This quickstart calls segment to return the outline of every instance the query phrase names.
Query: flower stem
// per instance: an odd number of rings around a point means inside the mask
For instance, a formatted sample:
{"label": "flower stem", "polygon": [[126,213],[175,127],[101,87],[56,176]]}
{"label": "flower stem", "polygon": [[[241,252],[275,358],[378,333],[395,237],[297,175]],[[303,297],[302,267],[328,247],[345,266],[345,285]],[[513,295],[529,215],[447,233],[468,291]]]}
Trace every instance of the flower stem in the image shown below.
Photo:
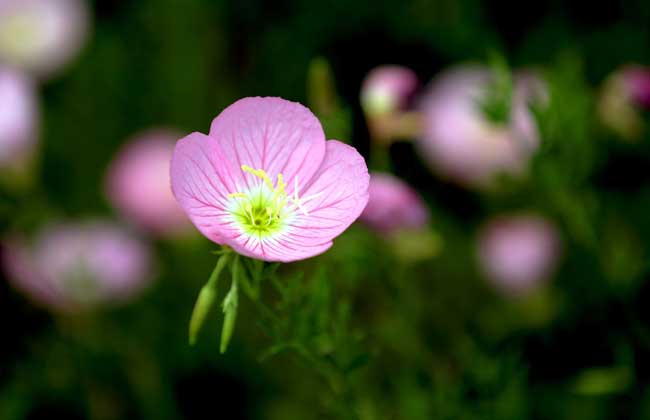
{"label": "flower stem", "polygon": [[224,315],[224,320],[222,330],[220,346],[220,352],[222,355],[226,351],[234,330],[236,320],[238,305],[238,286],[241,276],[241,262],[239,256],[235,255],[232,266],[232,279],[231,288],[224,299],[222,304]]}

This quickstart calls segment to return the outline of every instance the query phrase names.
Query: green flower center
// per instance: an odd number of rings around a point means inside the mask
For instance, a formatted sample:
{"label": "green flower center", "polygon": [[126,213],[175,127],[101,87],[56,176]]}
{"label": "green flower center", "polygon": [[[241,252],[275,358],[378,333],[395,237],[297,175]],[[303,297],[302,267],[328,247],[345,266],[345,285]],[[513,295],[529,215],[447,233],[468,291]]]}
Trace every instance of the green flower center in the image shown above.
{"label": "green flower center", "polygon": [[257,190],[250,192],[244,196],[236,195],[236,204],[231,211],[231,213],[243,232],[252,235],[259,236],[268,236],[279,231],[285,224],[287,217],[286,212],[274,211],[274,203],[269,197],[264,188],[258,188]]}
{"label": "green flower center", "polygon": [[0,22],[0,50],[19,60],[27,60],[29,55],[39,48],[43,47],[43,36],[42,31],[37,21],[33,18],[29,16],[20,14],[6,19]]}
{"label": "green flower center", "polygon": [[288,227],[299,209],[304,215],[309,215],[303,204],[315,198],[321,194],[315,194],[309,197],[301,199],[298,195],[298,179],[294,177],[294,188],[293,195],[289,196],[286,192],[286,184],[281,173],[277,177],[277,181],[274,185],[267,173],[261,169],[254,169],[246,165],[242,165],[242,170],[253,175],[263,182],[246,192],[237,192],[228,195],[231,200],[228,209],[234,222],[244,234],[262,239],[267,238],[282,232]]}

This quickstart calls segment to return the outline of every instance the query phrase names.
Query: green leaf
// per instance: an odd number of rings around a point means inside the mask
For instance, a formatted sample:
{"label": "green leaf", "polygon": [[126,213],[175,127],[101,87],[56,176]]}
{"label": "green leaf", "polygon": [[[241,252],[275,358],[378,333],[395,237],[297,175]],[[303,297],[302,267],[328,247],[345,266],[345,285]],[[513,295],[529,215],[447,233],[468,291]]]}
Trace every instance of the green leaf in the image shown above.
{"label": "green leaf", "polygon": [[486,118],[496,124],[508,124],[510,120],[513,90],[513,85],[512,74],[504,57],[497,53],[490,54],[490,68],[493,78],[479,104]]}

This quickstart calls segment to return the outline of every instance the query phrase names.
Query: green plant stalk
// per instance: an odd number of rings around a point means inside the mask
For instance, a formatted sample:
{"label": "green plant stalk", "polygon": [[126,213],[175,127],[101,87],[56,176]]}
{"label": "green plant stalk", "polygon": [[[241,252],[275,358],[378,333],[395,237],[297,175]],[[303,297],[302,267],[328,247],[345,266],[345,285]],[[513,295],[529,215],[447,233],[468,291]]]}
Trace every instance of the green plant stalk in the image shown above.
{"label": "green plant stalk", "polygon": [[231,287],[222,304],[224,315],[224,321],[222,329],[220,347],[220,352],[222,355],[226,351],[234,330],[236,320],[238,304],[238,284],[240,280],[241,268],[241,262],[238,256],[235,256],[232,267],[232,280]]}

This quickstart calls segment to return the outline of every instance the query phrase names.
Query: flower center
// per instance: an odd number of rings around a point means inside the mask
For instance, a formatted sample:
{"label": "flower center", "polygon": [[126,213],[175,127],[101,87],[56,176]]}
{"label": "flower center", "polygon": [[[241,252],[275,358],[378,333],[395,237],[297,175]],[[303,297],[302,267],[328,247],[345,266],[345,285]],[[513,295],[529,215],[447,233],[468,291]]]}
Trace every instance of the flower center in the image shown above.
{"label": "flower center", "polygon": [[232,193],[227,196],[231,199],[228,208],[233,220],[243,233],[261,238],[268,237],[281,232],[290,225],[298,210],[305,215],[309,214],[303,204],[312,200],[320,195],[320,193],[301,199],[298,194],[298,178],[294,177],[294,188],[293,193],[290,197],[285,190],[287,186],[281,173],[277,175],[277,180],[275,184],[263,169],[254,169],[246,165],[242,165],[242,170],[255,176],[260,182],[255,186],[246,191]]}

